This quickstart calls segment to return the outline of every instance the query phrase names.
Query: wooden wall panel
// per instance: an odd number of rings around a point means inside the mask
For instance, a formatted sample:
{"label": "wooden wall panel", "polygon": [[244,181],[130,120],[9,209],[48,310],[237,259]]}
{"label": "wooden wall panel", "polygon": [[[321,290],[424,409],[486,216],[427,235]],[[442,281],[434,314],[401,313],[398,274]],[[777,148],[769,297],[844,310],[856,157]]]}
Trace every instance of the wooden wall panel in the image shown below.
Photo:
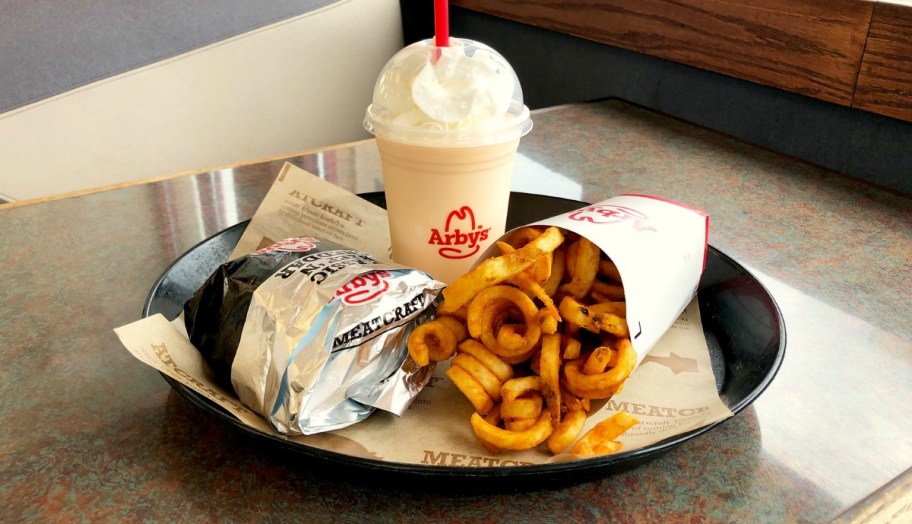
{"label": "wooden wall panel", "polygon": [[844,105],[851,105],[873,3],[856,0],[766,0],[762,2],[742,0],[450,0],[453,5],[501,17],[729,75]]}
{"label": "wooden wall panel", "polygon": [[872,17],[868,39],[859,75],[854,100],[854,107],[909,121],[912,121],[912,4],[904,5],[876,3]]}

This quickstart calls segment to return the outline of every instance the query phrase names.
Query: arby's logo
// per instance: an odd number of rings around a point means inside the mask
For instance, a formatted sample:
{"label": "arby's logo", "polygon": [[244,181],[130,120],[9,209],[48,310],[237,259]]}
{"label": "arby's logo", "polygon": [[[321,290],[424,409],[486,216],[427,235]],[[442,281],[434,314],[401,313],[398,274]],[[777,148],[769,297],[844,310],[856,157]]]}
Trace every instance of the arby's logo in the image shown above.
{"label": "arby's logo", "polygon": [[335,296],[345,303],[351,305],[356,305],[368,303],[376,299],[386,292],[390,287],[389,279],[394,275],[384,270],[376,270],[360,275],[352,279],[347,283],[336,291]]}
{"label": "arby's logo", "polygon": [[304,252],[309,251],[317,247],[318,240],[313,237],[297,237],[282,240],[261,249],[255,252],[256,255],[278,251],[285,252]]}
{"label": "arby's logo", "polygon": [[635,230],[640,232],[647,231],[658,231],[650,223],[649,217],[645,214],[638,210],[622,206],[612,205],[594,205],[576,211],[570,214],[568,218],[575,221],[604,225],[613,224],[628,224]]}
{"label": "arby's logo", "polygon": [[441,246],[437,251],[440,256],[449,259],[465,259],[478,253],[480,249],[480,243],[487,240],[490,230],[482,225],[476,225],[475,215],[471,207],[463,206],[450,212],[447,216],[443,231],[433,227],[427,244]]}

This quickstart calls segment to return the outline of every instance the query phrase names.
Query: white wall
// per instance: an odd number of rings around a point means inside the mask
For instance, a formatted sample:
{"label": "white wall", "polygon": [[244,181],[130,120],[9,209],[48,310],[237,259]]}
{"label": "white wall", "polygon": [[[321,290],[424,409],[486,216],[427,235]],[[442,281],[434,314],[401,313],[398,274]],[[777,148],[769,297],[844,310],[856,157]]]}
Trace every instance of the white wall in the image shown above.
{"label": "white wall", "polygon": [[370,137],[361,126],[363,113],[370,100],[374,82],[383,64],[403,45],[398,0],[345,0],[321,10],[291,19],[0,115],[0,196],[12,200],[30,199],[152,177],[216,167]]}

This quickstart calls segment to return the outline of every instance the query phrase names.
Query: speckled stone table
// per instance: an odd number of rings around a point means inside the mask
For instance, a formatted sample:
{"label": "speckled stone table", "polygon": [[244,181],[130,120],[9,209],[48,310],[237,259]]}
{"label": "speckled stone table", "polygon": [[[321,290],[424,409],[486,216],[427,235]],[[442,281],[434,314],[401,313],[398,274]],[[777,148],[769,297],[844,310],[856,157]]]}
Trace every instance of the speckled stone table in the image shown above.
{"label": "speckled stone table", "polygon": [[[786,359],[775,381],[753,405],[713,430],[636,469],[579,484],[514,493],[472,494],[349,478],[287,458],[194,407],[119,345],[112,329],[138,318],[149,288],[172,261],[202,239],[251,216],[282,164],[282,159],[45,202],[0,207],[0,521],[332,521],[565,522],[571,521],[818,522],[850,517],[877,502],[883,486],[906,486],[912,459],[912,200],[614,100],[537,111],[534,130],[521,144],[515,186],[519,190],[593,202],[622,192],[655,194],[704,209],[712,216],[710,243],[748,268],[770,291],[782,310],[788,333]],[[376,146],[366,142],[290,158],[293,163],[354,192],[382,190]]]}

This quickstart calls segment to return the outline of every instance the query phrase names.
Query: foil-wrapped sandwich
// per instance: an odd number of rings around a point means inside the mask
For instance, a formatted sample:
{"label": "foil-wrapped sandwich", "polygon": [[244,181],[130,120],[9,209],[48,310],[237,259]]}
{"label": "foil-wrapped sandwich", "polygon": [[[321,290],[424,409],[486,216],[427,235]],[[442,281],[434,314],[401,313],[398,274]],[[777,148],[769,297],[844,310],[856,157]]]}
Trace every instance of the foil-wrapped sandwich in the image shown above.
{"label": "foil-wrapped sandwich", "polygon": [[352,425],[379,409],[401,415],[429,379],[432,369],[416,365],[407,354],[406,341],[411,330],[433,312],[431,306],[444,285],[423,272],[380,261],[374,257],[322,239],[307,237],[288,239],[220,266],[184,306],[184,319],[190,339],[213,370],[216,380],[233,389],[244,404],[266,417],[278,431],[289,435],[318,433]]}

